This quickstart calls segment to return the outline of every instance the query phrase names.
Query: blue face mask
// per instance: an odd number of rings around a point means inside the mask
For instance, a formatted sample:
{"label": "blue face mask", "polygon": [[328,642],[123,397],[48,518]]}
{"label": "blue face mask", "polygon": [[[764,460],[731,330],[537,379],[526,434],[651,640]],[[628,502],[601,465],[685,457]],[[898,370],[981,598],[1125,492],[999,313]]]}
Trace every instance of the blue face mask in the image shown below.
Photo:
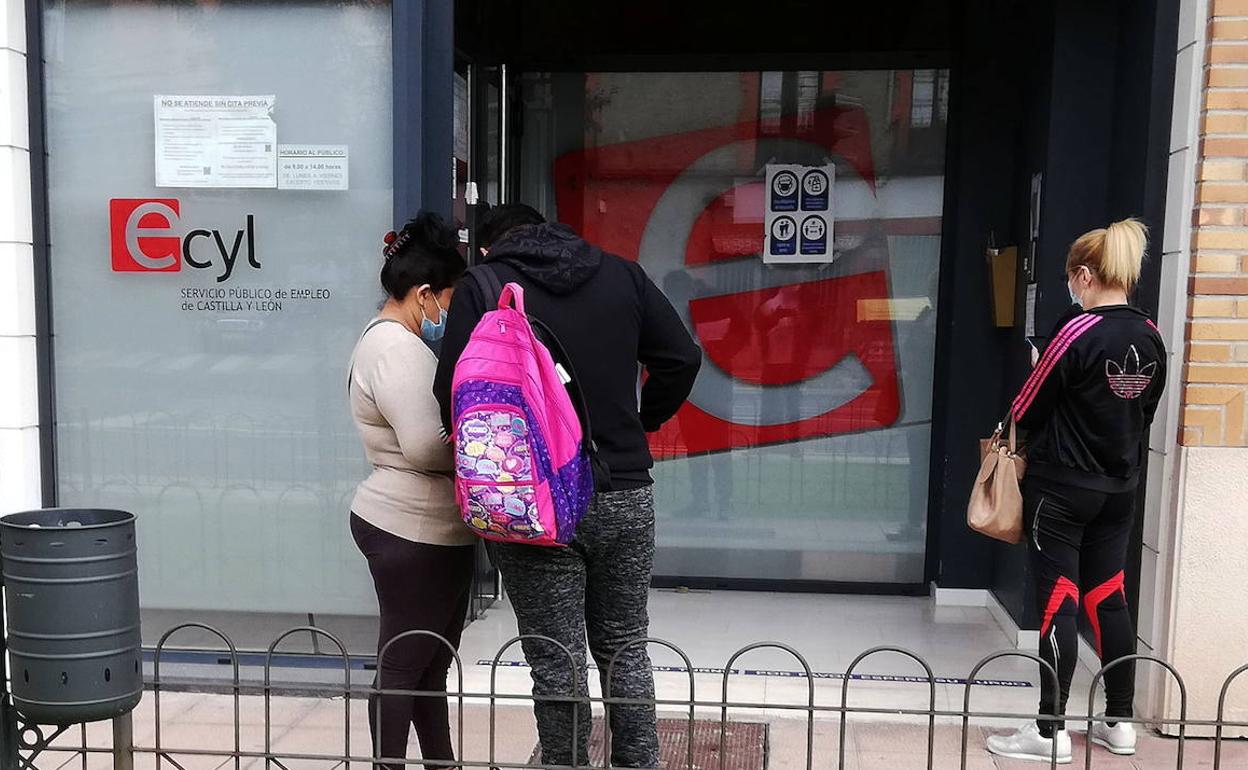
{"label": "blue face mask", "polygon": [[1081,267],[1076,269],[1075,274],[1068,279],[1068,289],[1072,303],[1082,308],[1083,304],[1081,298],[1076,293],[1073,287],[1073,282],[1083,268]]}
{"label": "blue face mask", "polygon": [[445,333],[446,321],[448,314],[446,310],[442,308],[435,297],[435,306],[437,306],[439,311],[439,319],[437,323],[430,321],[427,315],[422,312],[421,333],[422,338],[428,342],[436,342],[442,339]]}

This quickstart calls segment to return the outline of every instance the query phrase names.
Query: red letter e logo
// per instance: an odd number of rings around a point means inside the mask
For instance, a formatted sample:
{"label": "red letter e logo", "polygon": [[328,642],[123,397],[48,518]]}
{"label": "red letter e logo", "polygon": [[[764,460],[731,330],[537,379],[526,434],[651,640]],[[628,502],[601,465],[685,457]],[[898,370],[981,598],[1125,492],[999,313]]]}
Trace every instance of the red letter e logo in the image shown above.
{"label": "red letter e logo", "polygon": [[112,199],[110,203],[111,256],[112,270],[116,272],[176,272],[181,269],[182,255],[181,238],[173,231],[180,214],[179,200],[174,199]]}

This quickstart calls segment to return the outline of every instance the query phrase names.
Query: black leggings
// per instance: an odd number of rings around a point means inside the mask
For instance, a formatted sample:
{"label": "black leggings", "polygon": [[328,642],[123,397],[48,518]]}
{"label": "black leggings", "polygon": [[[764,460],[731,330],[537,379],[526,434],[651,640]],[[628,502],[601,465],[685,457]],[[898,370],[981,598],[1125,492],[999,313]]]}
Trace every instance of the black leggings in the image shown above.
{"label": "black leggings", "polygon": [[[1136,490],[1109,494],[1027,476],[1023,485],[1025,521],[1040,620],[1040,656],[1058,669],[1060,692],[1054,692],[1050,674],[1042,666],[1040,714],[1064,715],[1078,656],[1077,617],[1081,602],[1089,620],[1098,654],[1104,664],[1134,654],[1136,637],[1128,609],[1123,581],[1129,540],[1134,524]],[[1134,665],[1129,663],[1114,667],[1104,678],[1108,716],[1131,718],[1134,698]],[[1064,722],[1040,722],[1041,733],[1050,738],[1054,729],[1063,729]]]}
{"label": "black leggings", "polygon": [[[440,546],[409,541],[379,529],[353,514],[350,520],[352,535],[367,560],[374,582],[380,610],[377,684],[381,689],[444,693],[453,650],[434,637],[412,636],[390,645],[383,661],[380,654],[388,641],[405,632],[415,630],[435,631],[458,649],[469,599],[474,550],[473,546]],[[405,759],[410,726],[415,727],[423,759],[454,762],[446,695],[421,697],[391,695],[370,697],[369,718],[375,756],[391,759]],[[376,765],[397,770],[402,764]]]}

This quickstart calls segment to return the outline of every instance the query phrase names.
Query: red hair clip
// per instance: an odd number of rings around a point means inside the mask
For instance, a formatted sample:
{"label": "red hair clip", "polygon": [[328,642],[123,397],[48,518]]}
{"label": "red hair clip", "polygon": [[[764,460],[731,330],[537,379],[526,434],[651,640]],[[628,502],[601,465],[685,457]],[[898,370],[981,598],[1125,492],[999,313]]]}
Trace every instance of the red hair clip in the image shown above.
{"label": "red hair clip", "polygon": [[389,231],[383,238],[384,243],[388,246],[394,243],[398,236],[395,231]]}

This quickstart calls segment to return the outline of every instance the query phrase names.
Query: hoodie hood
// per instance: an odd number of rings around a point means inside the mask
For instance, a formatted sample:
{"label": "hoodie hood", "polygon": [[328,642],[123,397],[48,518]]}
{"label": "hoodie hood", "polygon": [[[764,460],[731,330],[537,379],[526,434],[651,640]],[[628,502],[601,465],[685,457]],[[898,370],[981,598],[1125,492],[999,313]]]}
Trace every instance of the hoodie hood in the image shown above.
{"label": "hoodie hood", "polygon": [[509,232],[489,250],[486,261],[490,263],[500,262],[508,264],[534,283],[557,295],[570,294],[595,275],[602,263],[604,254],[601,249],[583,240],[569,226],[553,223],[519,227]]}

